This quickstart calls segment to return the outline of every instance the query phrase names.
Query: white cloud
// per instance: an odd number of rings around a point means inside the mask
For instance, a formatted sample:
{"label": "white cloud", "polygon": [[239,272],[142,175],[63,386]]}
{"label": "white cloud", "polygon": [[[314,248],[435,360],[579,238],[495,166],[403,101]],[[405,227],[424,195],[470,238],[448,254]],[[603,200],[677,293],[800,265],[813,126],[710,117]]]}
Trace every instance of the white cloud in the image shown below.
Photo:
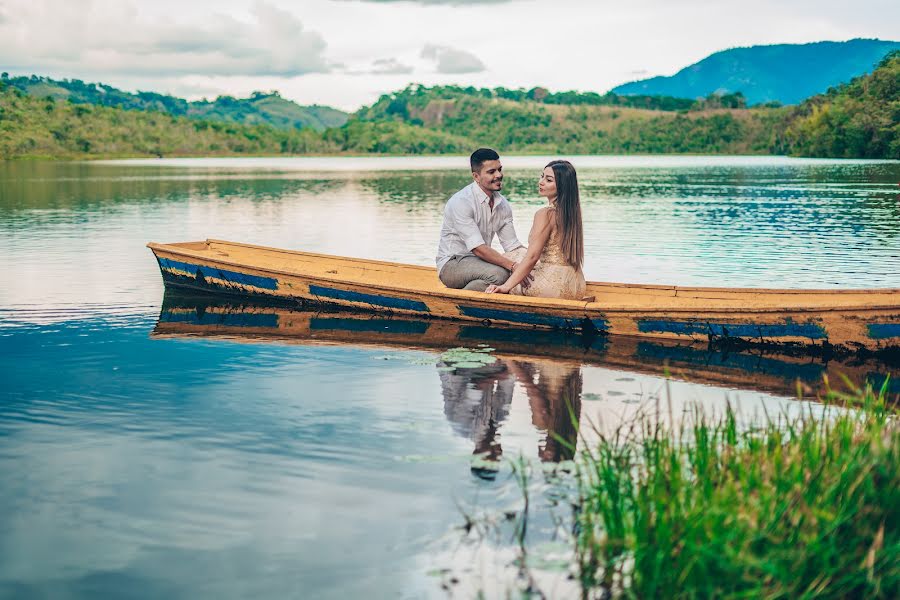
{"label": "white cloud", "polygon": [[[552,8],[538,0],[511,0],[507,2],[428,0],[395,1],[267,0],[265,5],[243,0],[0,0],[0,12],[7,16],[0,24],[0,71],[101,81],[130,90],[141,89],[197,96],[217,93],[244,96],[254,90],[278,90],[286,97],[304,104],[322,103],[353,111],[411,83],[517,88],[541,86],[554,91],[573,90],[603,92],[624,82],[656,75],[670,75],[716,51],[736,46],[874,37],[897,39],[900,5],[896,0],[859,0],[851,5],[839,0],[760,0],[749,4],[740,0],[636,0],[626,3],[603,0],[555,0]],[[425,45],[467,53],[478,62],[455,61],[445,53],[443,69],[436,49],[428,59],[421,55]]]}
{"label": "white cloud", "polygon": [[134,3],[108,0],[81,0],[62,4],[46,0],[19,0],[14,2],[5,21],[0,21],[0,52],[6,67],[36,71],[78,71],[82,73],[104,73],[161,76],[186,75],[269,75],[289,76],[328,71],[334,66],[325,57],[326,42],[318,32],[305,30],[303,23],[291,12],[264,2],[256,2],[251,9],[252,21],[240,21],[229,15],[214,14],[200,22],[181,22],[168,17],[144,18]]}
{"label": "white cloud", "polygon": [[413,72],[413,68],[393,58],[387,59],[380,59],[373,61],[371,72],[373,74],[409,74]]}
{"label": "white cloud", "polygon": [[430,44],[426,44],[421,51],[421,57],[426,59],[433,60],[439,73],[448,74],[478,73],[485,70],[485,66],[481,60],[476,56],[469,52],[452,48],[447,46],[442,46]]}

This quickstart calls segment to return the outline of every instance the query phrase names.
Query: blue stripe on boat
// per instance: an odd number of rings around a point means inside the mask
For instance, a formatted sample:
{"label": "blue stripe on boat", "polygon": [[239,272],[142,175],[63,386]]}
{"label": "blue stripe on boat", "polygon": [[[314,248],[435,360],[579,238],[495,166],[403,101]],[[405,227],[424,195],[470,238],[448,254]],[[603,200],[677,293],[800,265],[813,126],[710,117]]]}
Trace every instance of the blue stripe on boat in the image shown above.
{"label": "blue stripe on boat", "polygon": [[310,330],[332,330],[359,332],[370,332],[400,334],[425,334],[430,325],[430,322],[387,319],[317,318],[310,320]]}
{"label": "blue stripe on boat", "polygon": [[309,285],[310,293],[317,296],[353,302],[365,303],[378,306],[423,312],[430,312],[426,304],[420,301],[392,297],[344,290],[314,285]]}
{"label": "blue stripe on boat", "polygon": [[[878,393],[888,379],[888,374],[871,372],[866,375],[867,381],[872,384],[873,388]],[[889,394],[900,394],[900,378],[895,377],[891,377],[888,383],[886,391]]]}
{"label": "blue stripe on boat", "polygon": [[635,354],[641,358],[651,358],[661,362],[666,360],[678,363],[708,367],[712,366],[739,370],[748,373],[763,373],[792,381],[799,378],[805,381],[819,381],[825,371],[825,365],[814,363],[793,363],[773,358],[758,356],[753,354],[712,352],[680,346],[672,347],[649,342],[639,342]]}
{"label": "blue stripe on boat", "polygon": [[819,339],[827,337],[825,330],[820,325],[813,323],[796,323],[789,319],[782,324],[766,324],[714,323],[702,321],[679,321],[642,319],[637,321],[639,331],[646,333],[673,333],[685,335],[701,334],[722,337],[760,338],[801,337],[813,339]]}
{"label": "blue stripe on boat", "polygon": [[458,340],[465,340],[525,344],[533,346],[547,347],[560,346],[581,348],[585,350],[592,349],[598,352],[605,352],[609,339],[605,336],[597,336],[589,340],[579,333],[564,333],[545,330],[491,327],[479,325],[467,325],[460,328]]}
{"label": "blue stripe on boat", "polygon": [[165,310],[160,317],[160,322],[173,323],[180,322],[201,325],[213,325],[235,327],[253,327],[278,328],[278,315],[274,313],[224,313],[204,312],[200,314],[194,311],[174,312]]}
{"label": "blue stripe on boat", "polygon": [[[458,309],[463,315],[479,319],[493,320],[533,325],[540,325],[568,329],[579,328],[584,319],[577,317],[569,317],[514,311],[458,305]],[[607,320],[600,318],[590,320],[599,331],[606,331],[608,327]]]}
{"label": "blue stripe on boat", "polygon": [[199,272],[200,278],[208,278],[219,279],[233,284],[246,285],[264,289],[277,290],[278,286],[277,279],[268,277],[252,275],[205,265],[199,265],[158,257],[158,261],[161,269],[183,271],[196,277]]}
{"label": "blue stripe on boat", "polygon": [[900,337],[900,323],[874,323],[868,325],[868,334],[871,339],[883,339],[895,337]]}

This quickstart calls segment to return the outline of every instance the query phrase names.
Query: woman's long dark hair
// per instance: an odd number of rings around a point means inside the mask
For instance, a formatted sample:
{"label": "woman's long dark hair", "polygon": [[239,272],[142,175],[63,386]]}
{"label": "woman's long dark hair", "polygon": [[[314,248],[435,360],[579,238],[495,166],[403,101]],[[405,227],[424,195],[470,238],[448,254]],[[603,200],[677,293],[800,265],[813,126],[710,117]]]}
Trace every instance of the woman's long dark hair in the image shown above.
{"label": "woman's long dark hair", "polygon": [[584,255],[583,230],[578,181],[574,166],[570,162],[563,160],[553,160],[545,166],[552,168],[556,181],[557,196],[556,203],[556,221],[562,254],[568,263],[577,269],[581,268]]}

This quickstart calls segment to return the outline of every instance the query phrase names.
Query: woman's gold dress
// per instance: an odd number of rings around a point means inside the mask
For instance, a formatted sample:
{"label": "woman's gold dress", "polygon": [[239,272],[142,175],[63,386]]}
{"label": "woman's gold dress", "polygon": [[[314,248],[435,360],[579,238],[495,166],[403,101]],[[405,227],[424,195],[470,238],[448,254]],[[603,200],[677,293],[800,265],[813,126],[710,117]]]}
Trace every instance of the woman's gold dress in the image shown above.
{"label": "woman's gold dress", "polygon": [[[523,291],[520,285],[515,286],[509,293],[517,295],[558,298],[579,300],[583,298],[585,294],[586,283],[582,271],[573,267],[565,260],[560,245],[560,238],[555,226],[531,274],[534,278],[529,287]],[[504,255],[518,262],[523,259],[527,251],[527,248],[519,248]]]}

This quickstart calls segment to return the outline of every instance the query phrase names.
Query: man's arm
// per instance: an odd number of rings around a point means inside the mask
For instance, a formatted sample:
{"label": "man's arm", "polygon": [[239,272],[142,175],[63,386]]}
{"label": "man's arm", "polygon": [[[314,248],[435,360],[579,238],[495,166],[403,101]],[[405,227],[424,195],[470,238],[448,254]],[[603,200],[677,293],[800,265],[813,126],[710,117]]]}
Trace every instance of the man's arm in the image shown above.
{"label": "man's arm", "polygon": [[519,240],[516,234],[513,222],[512,210],[506,204],[506,214],[503,222],[497,232],[499,240],[505,252],[509,252],[516,249],[525,246]]}
{"label": "man's arm", "polygon": [[486,244],[483,244],[470,250],[474,255],[483,260],[502,267],[510,271],[514,270],[516,262],[504,256]]}

